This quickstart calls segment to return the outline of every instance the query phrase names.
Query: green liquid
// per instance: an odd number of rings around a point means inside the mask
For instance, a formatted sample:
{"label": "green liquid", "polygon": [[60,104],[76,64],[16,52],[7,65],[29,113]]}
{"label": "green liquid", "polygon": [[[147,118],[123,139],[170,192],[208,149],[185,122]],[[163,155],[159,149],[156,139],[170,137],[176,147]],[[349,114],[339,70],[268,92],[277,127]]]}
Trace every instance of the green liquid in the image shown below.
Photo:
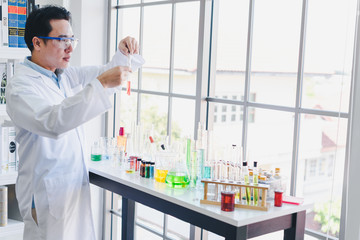
{"label": "green liquid", "polygon": [[[258,194],[259,190],[254,188],[254,205],[258,205]],[[253,180],[254,185],[258,185],[258,176],[259,175],[255,174],[254,173]]]}
{"label": "green liquid", "polygon": [[166,177],[165,182],[169,187],[176,188],[184,188],[188,185],[190,181],[187,175],[182,174],[184,173],[169,172]]}
{"label": "green liquid", "polygon": [[94,161],[101,161],[102,157],[102,155],[100,154],[91,154],[91,160]]}
{"label": "green liquid", "polygon": [[[250,205],[251,195],[250,188],[246,187],[246,200],[248,205]],[[245,184],[249,184],[249,176],[247,175],[244,176]]]}

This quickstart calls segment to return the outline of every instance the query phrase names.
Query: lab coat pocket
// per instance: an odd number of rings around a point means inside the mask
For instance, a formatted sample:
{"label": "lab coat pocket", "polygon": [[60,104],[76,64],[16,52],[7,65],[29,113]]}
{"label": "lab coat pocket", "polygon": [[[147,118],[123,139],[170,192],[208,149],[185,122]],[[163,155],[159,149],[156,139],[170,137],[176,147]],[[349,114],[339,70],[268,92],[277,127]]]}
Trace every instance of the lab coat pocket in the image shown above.
{"label": "lab coat pocket", "polygon": [[82,174],[78,173],[70,173],[61,176],[48,178],[44,179],[48,201],[50,214],[57,219],[64,218],[67,214],[71,214],[72,210],[74,210],[74,206],[79,200],[81,196],[82,180]]}

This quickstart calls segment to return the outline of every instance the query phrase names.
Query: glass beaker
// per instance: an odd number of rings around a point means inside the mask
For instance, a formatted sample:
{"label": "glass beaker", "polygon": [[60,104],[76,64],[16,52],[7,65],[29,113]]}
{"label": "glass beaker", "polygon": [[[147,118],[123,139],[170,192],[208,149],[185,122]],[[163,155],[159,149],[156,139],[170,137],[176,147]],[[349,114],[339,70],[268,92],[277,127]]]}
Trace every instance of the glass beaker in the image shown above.
{"label": "glass beaker", "polygon": [[169,170],[172,168],[172,163],[175,161],[177,154],[172,152],[166,151],[161,151],[163,152],[158,152],[155,156],[156,165],[155,166],[155,180],[158,182],[164,183]]}
{"label": "glass beaker", "polygon": [[102,150],[98,141],[94,141],[94,142],[91,148],[91,160],[94,161],[101,161],[102,157]]}

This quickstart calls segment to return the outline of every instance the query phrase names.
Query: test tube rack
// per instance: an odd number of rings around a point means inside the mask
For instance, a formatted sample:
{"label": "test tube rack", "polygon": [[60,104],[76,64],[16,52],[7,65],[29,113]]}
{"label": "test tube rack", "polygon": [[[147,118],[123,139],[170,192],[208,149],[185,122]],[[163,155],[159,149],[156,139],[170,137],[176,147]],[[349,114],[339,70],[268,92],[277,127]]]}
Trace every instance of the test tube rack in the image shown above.
{"label": "test tube rack", "polygon": [[[225,190],[228,186],[232,189],[234,189],[238,191],[240,198],[238,203],[235,203],[235,208],[241,208],[257,210],[264,211],[268,211],[270,205],[267,201],[267,193],[269,186],[265,184],[243,184],[235,182],[210,180],[203,180],[200,182],[204,183],[204,199],[199,202],[203,204],[221,205],[221,201],[209,200],[208,197],[208,184],[215,184],[215,191],[218,191],[219,187],[219,185],[222,185]],[[259,201],[257,205],[244,204],[241,198],[242,194],[242,189],[244,192],[246,188],[250,188],[250,192],[253,194],[254,190],[258,190],[260,197],[260,191],[261,193],[261,201],[259,198]]]}

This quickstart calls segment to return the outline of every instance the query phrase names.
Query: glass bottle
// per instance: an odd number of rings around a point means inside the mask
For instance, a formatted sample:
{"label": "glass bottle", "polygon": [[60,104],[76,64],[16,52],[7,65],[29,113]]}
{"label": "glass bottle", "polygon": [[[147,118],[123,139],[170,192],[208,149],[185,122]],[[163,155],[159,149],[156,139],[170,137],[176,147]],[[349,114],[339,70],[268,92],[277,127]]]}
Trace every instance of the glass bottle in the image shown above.
{"label": "glass bottle", "polygon": [[[244,184],[248,185],[249,183],[249,173],[248,168],[246,160],[244,163],[243,161],[242,174],[243,178],[244,176]],[[245,196],[244,196],[246,200],[246,202],[249,206],[250,205],[251,195],[250,188],[246,187],[245,190]]]}
{"label": "glass bottle", "polygon": [[117,136],[117,145],[120,149],[121,146],[123,146],[125,152],[126,152],[127,138],[125,135],[124,127],[120,127],[119,132],[119,136]]}
{"label": "glass bottle", "polygon": [[[253,183],[254,185],[258,185],[258,174],[257,161],[254,161],[253,164]],[[257,207],[258,203],[259,195],[259,191],[258,189],[254,189],[254,199],[253,197],[254,205],[256,205]]]}
{"label": "glass bottle", "polygon": [[145,162],[145,178],[150,178],[150,162],[146,161],[148,162]]}
{"label": "glass bottle", "polygon": [[141,160],[140,169],[140,175],[141,177],[145,177],[145,161],[143,160]]}
{"label": "glass bottle", "polygon": [[153,179],[154,177],[155,162],[150,162],[150,176],[149,177]]}

